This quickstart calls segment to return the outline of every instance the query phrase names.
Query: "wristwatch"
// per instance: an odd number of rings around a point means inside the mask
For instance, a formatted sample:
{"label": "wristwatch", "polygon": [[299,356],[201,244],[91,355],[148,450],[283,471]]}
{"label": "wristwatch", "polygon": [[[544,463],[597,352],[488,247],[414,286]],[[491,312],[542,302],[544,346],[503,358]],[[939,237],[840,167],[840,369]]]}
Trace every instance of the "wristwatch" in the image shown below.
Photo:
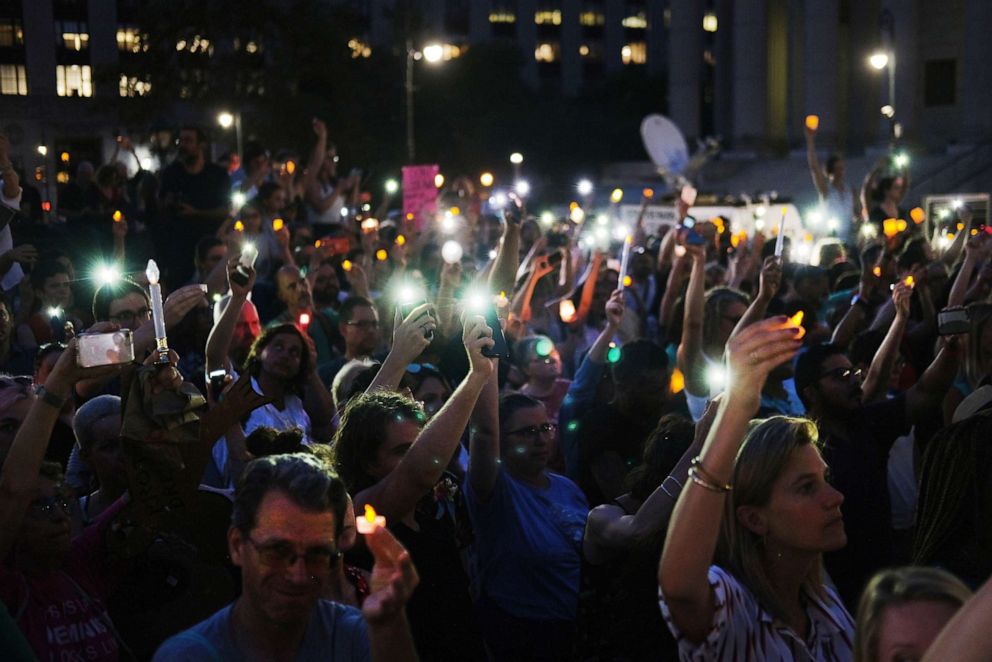
{"label": "wristwatch", "polygon": [[45,403],[60,411],[65,404],[68,398],[61,398],[50,392],[43,386],[38,386],[36,393],[39,398]]}

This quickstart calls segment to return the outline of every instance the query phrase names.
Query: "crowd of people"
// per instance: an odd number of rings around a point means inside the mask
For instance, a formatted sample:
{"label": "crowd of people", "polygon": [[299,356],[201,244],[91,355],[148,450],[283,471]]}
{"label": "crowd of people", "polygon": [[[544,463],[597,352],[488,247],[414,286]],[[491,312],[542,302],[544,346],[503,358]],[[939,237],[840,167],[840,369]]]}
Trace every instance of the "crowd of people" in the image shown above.
{"label": "crowd of people", "polygon": [[[106,165],[80,164],[48,218],[14,213],[0,232],[0,644],[5,660],[785,660],[979,660],[992,655],[985,633],[992,624],[991,455],[984,440],[992,428],[992,230],[965,205],[932,220],[907,212],[907,167],[890,156],[877,164],[858,193],[846,180],[841,156],[820,163],[813,129],[808,129],[809,163],[817,194],[839,226],[812,261],[790,258],[792,238],[699,216],[683,192],[645,192],[640,217],[627,233],[602,232],[593,207],[555,219],[533,218],[519,196],[500,206],[490,191],[461,176],[439,191],[436,209],[401,210],[392,190],[382,197],[358,168],[343,176],[325,123],[314,119],[312,145],[274,153],[250,139],[235,169],[210,162],[208,137],[196,126],[178,129],[175,158],[156,173],[141,168],[126,137]],[[38,195],[11,165],[9,142],[0,135],[0,195],[13,211]],[[644,223],[648,203],[673,206],[677,223],[656,227]],[[104,355],[87,349],[101,341],[115,343]]]}

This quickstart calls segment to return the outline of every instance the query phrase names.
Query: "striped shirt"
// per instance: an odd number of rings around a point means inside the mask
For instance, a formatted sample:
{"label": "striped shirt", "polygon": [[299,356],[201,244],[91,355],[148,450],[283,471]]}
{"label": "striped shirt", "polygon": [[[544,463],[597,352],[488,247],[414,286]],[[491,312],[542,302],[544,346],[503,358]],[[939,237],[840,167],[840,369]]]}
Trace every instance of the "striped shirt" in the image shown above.
{"label": "striped shirt", "polygon": [[716,607],[710,632],[701,643],[695,644],[683,636],[673,622],[663,595],[659,592],[662,613],[669,628],[678,641],[680,660],[696,662],[711,661],[748,661],[763,662],[786,661],[847,662],[853,659],[854,622],[833,589],[825,587],[826,599],[807,592],[805,608],[811,624],[805,642],[792,630],[760,606],[753,594],[732,575],[718,566],[710,566],[708,578],[714,592]]}

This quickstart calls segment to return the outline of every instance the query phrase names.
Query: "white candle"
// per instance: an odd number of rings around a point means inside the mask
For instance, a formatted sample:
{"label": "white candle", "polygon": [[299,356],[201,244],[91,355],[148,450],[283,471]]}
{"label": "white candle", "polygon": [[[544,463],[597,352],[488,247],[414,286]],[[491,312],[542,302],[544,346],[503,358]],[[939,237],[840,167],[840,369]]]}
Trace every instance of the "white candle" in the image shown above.
{"label": "white candle", "polygon": [[627,274],[627,269],[629,260],[630,252],[632,246],[633,236],[629,234],[625,237],[622,252],[620,270],[618,278],[618,289],[623,291],[625,287],[624,281]]}
{"label": "white candle", "polygon": [[774,257],[781,257],[784,249],[784,235],[786,215],[786,208],[782,207],[782,213],[777,236]]}
{"label": "white candle", "polygon": [[381,515],[377,515],[375,509],[370,505],[366,503],[364,516],[360,517],[356,517],[356,526],[358,533],[366,535],[373,533],[376,528],[385,527],[386,525],[385,517]]}
{"label": "white candle", "polygon": [[153,259],[149,259],[146,269],[146,276],[149,282],[149,287],[154,327],[156,340],[159,352],[167,352],[168,348],[161,287],[159,282],[160,276],[160,272],[157,265]]}

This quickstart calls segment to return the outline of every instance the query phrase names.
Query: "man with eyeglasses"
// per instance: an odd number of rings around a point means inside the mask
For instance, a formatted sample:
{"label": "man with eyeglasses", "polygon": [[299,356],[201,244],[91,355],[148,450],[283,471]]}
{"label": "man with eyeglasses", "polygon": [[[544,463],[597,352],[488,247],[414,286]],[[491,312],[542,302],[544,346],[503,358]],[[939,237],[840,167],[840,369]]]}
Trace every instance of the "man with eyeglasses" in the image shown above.
{"label": "man with eyeglasses", "polygon": [[370,590],[361,611],[320,598],[335,566],[342,561],[337,543],[343,528],[347,497],[343,483],[312,455],[296,454],[269,456],[254,461],[246,467],[236,490],[228,541],[231,558],[242,571],[243,593],[236,601],[199,624],[167,640],[156,653],[154,661],[260,659],[277,660],[416,660],[416,655],[405,613],[405,605],[419,580],[408,553],[384,527],[364,539],[375,559]]}
{"label": "man with eyeglasses", "polygon": [[[828,344],[814,345],[798,356],[795,372],[796,389],[807,409],[808,416],[817,423],[823,456],[830,468],[832,484],[845,495],[844,520],[849,542],[844,549],[825,555],[827,568],[848,608],[855,608],[862,588],[873,573],[894,563],[890,497],[888,486],[888,458],[895,439],[908,433],[912,425],[940,424],[942,400],[956,376],[961,352],[960,343],[952,336],[944,345],[932,363],[911,388],[893,398],[869,404],[863,403],[862,376],[839,346]],[[918,439],[927,437],[918,431]]]}

